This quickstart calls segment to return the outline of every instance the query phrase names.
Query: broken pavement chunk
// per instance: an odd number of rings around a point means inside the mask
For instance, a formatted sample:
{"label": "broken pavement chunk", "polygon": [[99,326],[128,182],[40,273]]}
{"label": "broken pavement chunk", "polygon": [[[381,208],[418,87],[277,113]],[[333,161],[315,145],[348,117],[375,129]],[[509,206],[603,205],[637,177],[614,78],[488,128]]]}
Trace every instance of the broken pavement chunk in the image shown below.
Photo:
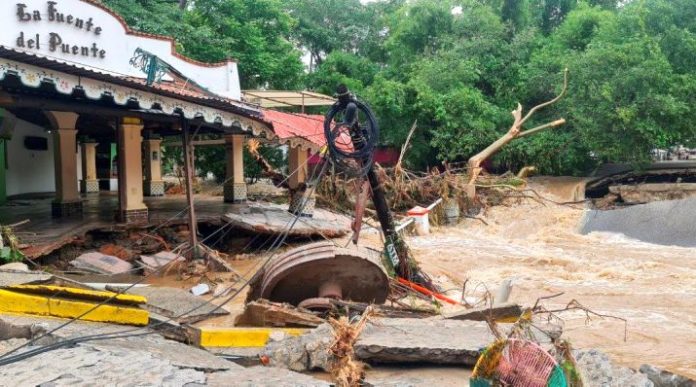
{"label": "broken pavement chunk", "polygon": [[487,323],[472,321],[440,320],[424,319],[395,319],[375,318],[369,322],[355,344],[355,353],[359,359],[375,363],[411,363],[452,364],[474,366],[482,349],[495,340]]}
{"label": "broken pavement chunk", "polygon": [[21,262],[12,262],[0,266],[0,270],[7,271],[15,271],[28,272],[29,270],[28,266],[25,263]]}
{"label": "broken pavement chunk", "polygon": [[128,289],[127,294],[131,294],[140,295],[146,297],[148,301],[144,308],[172,319],[180,323],[191,323],[204,320],[207,318],[230,314],[227,310],[220,308],[216,309],[216,305],[210,303],[181,289],[166,287],[145,287]]}
{"label": "broken pavement chunk", "polygon": [[696,380],[690,379],[684,376],[678,375],[663,369],[658,368],[652,365],[644,364],[639,369],[640,373],[646,375],[655,385],[655,387],[696,387]]}
{"label": "broken pavement chunk", "polygon": [[49,281],[53,276],[47,273],[35,271],[26,271],[4,270],[0,270],[0,287],[34,283],[43,283]]}
{"label": "broken pavement chunk", "polygon": [[116,257],[107,255],[97,252],[92,252],[83,254],[71,262],[71,265],[79,269],[99,274],[116,274],[125,273],[133,270],[133,265]]}
{"label": "broken pavement chunk", "polygon": [[[373,363],[411,363],[473,366],[484,348],[496,339],[485,322],[447,320],[374,318],[370,321],[359,337],[354,347],[356,356],[361,360]],[[323,324],[317,328],[301,336],[269,343],[261,353],[269,358],[272,366],[281,366],[296,371],[305,371],[317,369],[329,370],[330,357],[328,349],[333,341],[333,331],[329,324]],[[506,328],[500,324],[501,330]]]}
{"label": "broken pavement chunk", "polygon": [[175,261],[185,261],[184,258],[177,254],[165,251],[163,251],[153,255],[140,255],[140,259],[138,262],[139,265],[143,267],[145,274],[147,275],[151,274],[160,270],[165,266],[169,265]]}
{"label": "broken pavement chunk", "polygon": [[239,213],[227,213],[222,218],[223,222],[228,223],[234,227],[255,233],[274,235],[287,232],[290,237],[302,237],[323,236],[327,238],[337,238],[348,234],[351,230],[350,225],[351,221],[348,217],[325,210],[316,210],[314,218],[303,218],[295,223],[289,231],[287,225],[294,221],[294,216],[285,209],[276,207],[255,205],[244,209]]}
{"label": "broken pavement chunk", "polygon": [[327,387],[332,386],[332,384],[315,378],[311,376],[276,368],[270,367],[254,366],[254,367],[235,369],[231,371],[219,372],[208,374],[207,385],[212,386],[229,386],[233,385],[242,386],[267,387],[297,387],[295,386]]}
{"label": "broken pavement chunk", "polygon": [[647,376],[630,368],[616,364],[604,353],[595,349],[587,350],[573,350],[573,354],[584,385],[589,386],[615,386],[638,387],[653,387],[654,383],[649,380]]}

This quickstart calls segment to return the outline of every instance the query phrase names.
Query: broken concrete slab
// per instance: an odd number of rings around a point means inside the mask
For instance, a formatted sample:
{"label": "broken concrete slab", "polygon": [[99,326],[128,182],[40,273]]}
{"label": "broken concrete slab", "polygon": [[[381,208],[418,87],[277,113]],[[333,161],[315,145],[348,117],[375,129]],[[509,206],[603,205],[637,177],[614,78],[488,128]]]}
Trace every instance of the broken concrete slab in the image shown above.
{"label": "broken concrete slab", "polygon": [[201,321],[207,318],[229,314],[229,312],[223,308],[216,308],[216,305],[208,303],[203,299],[181,289],[166,287],[145,287],[141,288],[132,288],[127,291],[128,294],[134,294],[143,296],[147,298],[147,304],[143,306],[146,309],[175,320],[180,323],[192,323]]}
{"label": "broken concrete slab", "polygon": [[282,340],[270,342],[261,352],[261,356],[268,357],[271,366],[278,367],[282,367],[299,372],[318,370],[329,371],[329,363],[331,359],[329,348],[333,341],[333,330],[329,324],[325,323],[305,334],[297,337],[286,338]]}
{"label": "broken concrete slab", "polygon": [[[28,325],[20,325],[12,324],[3,320],[0,320],[0,340],[23,339],[29,340],[32,339],[37,339],[37,345],[46,345],[51,343],[54,341],[51,337],[47,336],[41,339],[37,338],[47,333],[46,325],[41,323]],[[6,350],[8,350],[15,347],[10,345]],[[5,353],[5,351],[1,351],[0,353]]]}
{"label": "broken concrete slab", "polygon": [[133,265],[123,260],[116,257],[107,255],[97,252],[84,253],[69,263],[75,268],[98,274],[120,274],[129,272],[133,270]]}
{"label": "broken concrete slab", "polygon": [[329,387],[333,384],[303,374],[289,371],[285,369],[271,367],[255,366],[254,367],[244,368],[224,372],[209,374],[207,381],[207,385],[225,387],[233,385],[243,387],[294,387],[298,386],[315,387]]}
{"label": "broken concrete slab", "polygon": [[32,271],[3,270],[0,270],[0,287],[4,287],[16,285],[31,284],[38,284],[47,282],[52,279],[53,275],[44,272]]}
{"label": "broken concrete slab", "polygon": [[[81,343],[67,348],[62,348],[17,362],[7,367],[0,367],[0,385],[38,385],[51,382],[54,386],[73,385],[132,385],[135,381],[139,385],[182,385],[193,382],[205,383],[205,372],[212,372],[229,370],[238,367],[203,350],[165,339],[157,334],[147,334],[148,330],[144,328],[137,336]],[[106,324],[77,321],[51,334],[54,341],[88,335],[122,332],[125,328]],[[18,328],[34,327],[37,323],[44,325],[43,330],[51,331],[65,320],[3,315],[1,320]]]}
{"label": "broken concrete slab", "polygon": [[[80,385],[135,385],[180,386],[185,385],[238,386],[328,386],[329,384],[310,377],[285,370],[260,367],[245,368],[220,358],[206,351],[162,338],[156,334],[80,343],[72,347],[53,350],[15,363],[7,367],[0,367],[0,385],[46,385],[57,386]],[[54,339],[64,339],[68,337],[117,332],[118,328],[104,324],[76,322],[52,334]],[[3,320],[21,330],[29,329],[41,319],[10,316],[2,316]],[[0,340],[0,348],[10,349],[25,343],[26,339]],[[45,329],[49,330],[63,322],[57,320],[46,320]]]}
{"label": "broken concrete slab", "polygon": [[152,274],[161,270],[165,270],[164,267],[169,265],[173,262],[181,262],[185,261],[185,258],[177,254],[165,251],[163,251],[152,255],[140,255],[140,259],[136,263],[143,268],[146,275]]}
{"label": "broken concrete slab", "polygon": [[620,366],[612,362],[608,356],[604,353],[595,349],[587,350],[574,350],[573,354],[583,381],[583,385],[590,386],[611,386],[634,387],[653,387],[654,383],[649,380],[647,376],[627,367]]}
{"label": "broken concrete slab", "polygon": [[[222,217],[222,221],[230,224],[234,227],[256,233],[272,235],[287,231],[288,225],[292,223],[296,217],[280,206],[256,205],[241,209],[236,213],[227,213]],[[289,232],[289,237],[302,237],[323,236],[329,238],[335,238],[347,235],[351,230],[350,225],[352,221],[348,217],[328,211],[316,209],[313,218],[300,218],[296,221],[294,226]]]}
{"label": "broken concrete slab", "polygon": [[260,354],[264,347],[213,347],[211,348],[207,348],[208,351],[224,359],[246,367],[259,365],[263,364],[260,357]]}
{"label": "broken concrete slab", "polygon": [[405,365],[403,366],[388,366],[372,367],[367,369],[365,381],[363,387],[422,387],[445,386],[453,387],[456,386],[468,386],[472,370],[464,367],[456,366],[431,366],[433,365],[421,366]]}
{"label": "broken concrete slab", "polygon": [[153,356],[150,352],[139,350],[126,350],[118,348],[107,349],[97,348],[91,345],[81,345],[71,348],[63,348],[41,354],[0,369],[0,385],[40,385],[63,386],[86,385],[153,385],[181,386],[190,383],[205,383],[206,379],[205,373],[192,368],[183,368],[175,366],[169,361]]}
{"label": "broken concrete slab", "polygon": [[21,271],[27,272],[29,269],[28,265],[22,262],[12,262],[10,263],[4,264],[0,266],[0,270]]}
{"label": "broken concrete slab", "polygon": [[149,327],[155,330],[165,338],[188,344],[193,343],[193,335],[192,330],[190,327],[181,324],[167,317],[163,316],[149,310]]}
{"label": "broken concrete slab", "polygon": [[418,319],[393,319],[375,318],[370,321],[358,339],[354,347],[356,355],[359,359],[374,363],[406,363],[475,365],[481,351],[496,339],[485,322],[469,321]]}
{"label": "broken concrete slab", "polygon": [[497,305],[492,307],[488,307],[450,311],[442,314],[445,319],[458,320],[486,321],[489,318],[495,321],[506,319],[518,319],[522,314],[522,309],[518,304],[508,303]]}
{"label": "broken concrete slab", "polygon": [[678,375],[651,365],[645,364],[639,368],[639,372],[647,376],[649,380],[653,382],[656,387],[696,387],[696,380],[690,379],[684,376]]}
{"label": "broken concrete slab", "polygon": [[[354,347],[356,356],[360,359],[372,363],[409,363],[474,366],[481,351],[495,339],[487,324],[482,322],[448,320],[375,318],[370,321],[359,337]],[[306,371],[320,369],[328,371],[331,358],[328,349],[333,341],[333,331],[329,324],[324,324],[302,336],[269,343],[260,354],[268,357],[272,366],[283,366],[295,371]],[[500,329],[505,330],[506,326],[499,324]]]}

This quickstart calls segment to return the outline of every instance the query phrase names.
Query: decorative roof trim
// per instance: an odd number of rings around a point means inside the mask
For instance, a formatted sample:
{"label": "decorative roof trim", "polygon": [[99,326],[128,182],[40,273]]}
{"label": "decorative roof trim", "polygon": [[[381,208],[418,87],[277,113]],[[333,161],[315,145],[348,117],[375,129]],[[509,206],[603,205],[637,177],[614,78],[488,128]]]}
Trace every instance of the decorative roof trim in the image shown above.
{"label": "decorative roof trim", "polygon": [[104,97],[111,97],[117,105],[124,106],[130,103],[137,103],[142,110],[154,109],[172,115],[181,112],[186,119],[203,118],[208,124],[219,124],[225,127],[237,126],[248,132],[258,135],[263,134],[267,137],[271,138],[275,137],[269,126],[256,120],[233,113],[170,97],[159,95],[155,93],[118,85],[101,80],[92,79],[51,70],[7,59],[0,59],[0,81],[4,80],[8,74],[16,75],[25,87],[37,88],[46,83],[53,84],[57,92],[64,95],[72,95],[75,90],[82,90],[87,98],[98,101]]}
{"label": "decorative roof trim", "polygon": [[[142,90],[146,85],[133,84],[139,88],[130,87],[109,82],[107,78],[123,83],[133,82],[127,80],[99,73],[90,72],[95,78],[71,74],[37,66],[0,57],[0,81],[4,80],[9,74],[17,76],[25,87],[37,88],[46,83],[53,85],[58,93],[65,95],[72,95],[75,90],[82,90],[88,99],[99,100],[105,97],[111,97],[117,105],[124,106],[130,103],[137,103],[140,109],[147,110],[159,110],[166,114],[173,115],[180,111],[186,119],[203,118],[208,124],[219,124],[225,127],[238,127],[252,135],[306,150],[316,151],[319,147],[309,140],[299,136],[286,138],[280,138],[274,131],[273,124],[266,122],[260,117],[245,117],[239,114],[173,97],[156,94],[162,90],[156,89],[152,91]],[[221,104],[226,101],[215,99],[204,99],[202,103],[209,102]],[[239,108],[228,101],[228,108]],[[78,70],[87,70],[71,67]]]}

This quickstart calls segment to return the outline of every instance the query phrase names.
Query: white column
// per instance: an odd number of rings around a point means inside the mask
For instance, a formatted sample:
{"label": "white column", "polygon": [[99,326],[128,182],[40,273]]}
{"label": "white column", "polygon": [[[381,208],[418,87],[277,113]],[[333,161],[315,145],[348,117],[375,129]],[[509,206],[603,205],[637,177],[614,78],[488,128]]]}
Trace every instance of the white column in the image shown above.
{"label": "white column", "polygon": [[118,172],[119,208],[118,217],[121,222],[129,223],[146,222],[148,219],[148,210],[143,201],[143,181],[142,158],[142,139],[141,134],[143,127],[143,122],[139,118],[123,117],[117,129],[118,151]]}
{"label": "white column", "polygon": [[81,144],[82,162],[82,178],[80,187],[82,193],[94,193],[99,192],[99,183],[97,179],[96,160],[96,148],[99,143],[93,142],[84,142]]}
{"label": "white column", "polygon": [[156,138],[150,138],[143,141],[144,156],[145,161],[144,164],[144,172],[145,176],[144,185],[144,196],[164,196],[165,192],[165,185],[162,178],[161,167],[161,147],[162,139]]}
{"label": "white column", "polygon": [[82,202],[78,190],[77,161],[77,131],[76,126],[78,115],[71,112],[46,112],[53,124],[54,161],[55,173],[56,196],[52,204],[52,214],[56,217],[62,217],[82,214]]}
{"label": "white column", "polygon": [[226,181],[224,185],[224,201],[231,203],[242,202],[247,199],[247,186],[244,179],[243,148],[244,150],[244,135],[225,135],[226,163]]}

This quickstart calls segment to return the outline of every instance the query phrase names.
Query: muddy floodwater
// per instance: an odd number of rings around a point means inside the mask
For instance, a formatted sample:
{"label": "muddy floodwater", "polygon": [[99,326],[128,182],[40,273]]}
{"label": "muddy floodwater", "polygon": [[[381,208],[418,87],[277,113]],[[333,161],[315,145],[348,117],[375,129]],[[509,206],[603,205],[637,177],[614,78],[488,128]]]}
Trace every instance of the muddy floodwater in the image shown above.
{"label": "muddy floodwater", "polygon": [[[583,205],[565,206],[529,200],[522,203],[493,207],[483,216],[488,225],[468,219],[458,226],[438,228],[429,236],[409,238],[409,243],[421,265],[438,282],[453,287],[448,294],[461,297],[461,283],[469,278],[468,288],[473,291],[477,284],[484,285],[494,291],[503,279],[512,279],[514,286],[511,300],[527,305],[533,304],[538,297],[563,292],[562,296],[543,302],[548,308],[560,308],[573,299],[598,313],[627,319],[627,335],[624,341],[625,325],[619,320],[593,318],[589,323],[582,312],[564,313],[565,335],[576,348],[597,348],[608,353],[617,361],[634,368],[647,363],[696,378],[696,249],[656,245],[633,240],[620,234],[604,233],[579,234],[578,228],[585,209]],[[537,187],[544,196],[552,197],[549,192]]]}

